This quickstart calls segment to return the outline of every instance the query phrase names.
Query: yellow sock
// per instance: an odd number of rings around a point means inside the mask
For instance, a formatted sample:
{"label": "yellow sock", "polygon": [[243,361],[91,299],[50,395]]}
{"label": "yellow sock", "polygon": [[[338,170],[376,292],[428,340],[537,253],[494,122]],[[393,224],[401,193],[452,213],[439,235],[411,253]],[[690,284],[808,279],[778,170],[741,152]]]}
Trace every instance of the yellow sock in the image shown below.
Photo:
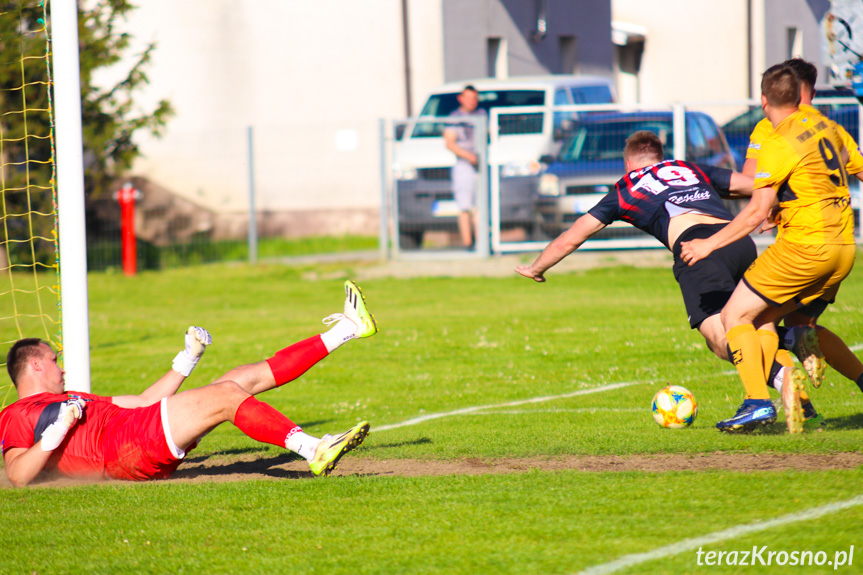
{"label": "yellow sock", "polygon": [[783,349],[779,349],[775,355],[775,361],[784,367],[794,367],[794,360],[792,354],[787,350]]}
{"label": "yellow sock", "polygon": [[731,355],[731,360],[737,370],[746,391],[745,399],[769,399],[769,394],[764,374],[761,343],[753,325],[749,324],[744,324],[735,327],[728,331],[726,335]]}

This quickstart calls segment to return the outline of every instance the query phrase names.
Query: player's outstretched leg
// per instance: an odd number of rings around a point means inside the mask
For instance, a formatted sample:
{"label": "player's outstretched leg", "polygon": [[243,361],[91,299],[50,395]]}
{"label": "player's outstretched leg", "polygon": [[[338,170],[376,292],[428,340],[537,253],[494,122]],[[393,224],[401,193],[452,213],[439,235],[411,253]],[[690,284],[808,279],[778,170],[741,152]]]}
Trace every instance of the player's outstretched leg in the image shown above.
{"label": "player's outstretched leg", "polygon": [[366,420],[356,425],[346,432],[337,436],[325,435],[319,439],[304,432],[300,427],[269,405],[258,400],[252,396],[248,396],[238,407],[232,419],[233,423],[248,436],[258,441],[284,447],[298,454],[307,460],[314,475],[329,475],[336,467],[341,457],[361,444],[369,432],[370,425]]}
{"label": "player's outstretched leg", "polygon": [[318,476],[327,476],[335,469],[341,457],[361,444],[369,432],[370,427],[369,423],[364,421],[359,423],[346,432],[338,436],[324,435],[321,439],[310,462],[311,471]]}
{"label": "player's outstretched leg", "polygon": [[787,367],[783,369],[783,381],[781,393],[783,408],[789,433],[801,433],[804,428],[805,418],[801,402],[801,393],[805,386],[806,375],[799,369],[795,367]]}
{"label": "player's outstretched leg", "polygon": [[822,352],[819,345],[818,333],[816,328],[808,326],[796,326],[792,328],[796,333],[796,342],[791,351],[795,354],[803,366],[813,386],[816,388],[820,387],[825,377],[826,363]]}

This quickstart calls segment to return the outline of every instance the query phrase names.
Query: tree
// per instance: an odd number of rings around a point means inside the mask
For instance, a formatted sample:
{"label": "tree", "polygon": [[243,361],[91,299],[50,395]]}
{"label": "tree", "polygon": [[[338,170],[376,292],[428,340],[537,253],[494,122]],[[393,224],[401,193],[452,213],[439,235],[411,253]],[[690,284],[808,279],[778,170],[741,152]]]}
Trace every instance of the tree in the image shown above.
{"label": "tree", "polygon": [[141,113],[135,111],[133,96],[138,89],[149,82],[146,71],[156,44],[148,44],[121,81],[109,89],[99,88],[93,84],[94,71],[119,63],[129,48],[131,39],[128,33],[117,33],[117,25],[136,7],[126,0],[95,0],[90,7],[83,10],[79,1],[79,33],[82,98],[83,134],[85,153],[85,184],[88,193],[97,197],[111,192],[110,185],[128,170],[141,152],[132,137],[139,132],[148,132],[157,137],[163,134],[167,121],[174,113],[168,100],[160,100],[153,111]]}
{"label": "tree", "polygon": [[[49,65],[47,13],[43,0],[0,1],[0,194],[2,198],[0,241],[11,263],[52,265],[55,258],[54,236],[55,214],[52,191],[54,171]],[[135,59],[121,81],[107,89],[92,84],[96,70],[120,63],[130,46],[131,36],[116,29],[134,7],[128,0],[89,0],[79,3],[79,32],[85,184],[86,193],[94,198],[111,192],[110,185],[125,173],[140,154],[134,135],[143,131],[160,137],[173,111],[168,101],[162,99],[152,111],[135,111],[133,96],[148,80],[145,72],[156,43],[150,43]]]}

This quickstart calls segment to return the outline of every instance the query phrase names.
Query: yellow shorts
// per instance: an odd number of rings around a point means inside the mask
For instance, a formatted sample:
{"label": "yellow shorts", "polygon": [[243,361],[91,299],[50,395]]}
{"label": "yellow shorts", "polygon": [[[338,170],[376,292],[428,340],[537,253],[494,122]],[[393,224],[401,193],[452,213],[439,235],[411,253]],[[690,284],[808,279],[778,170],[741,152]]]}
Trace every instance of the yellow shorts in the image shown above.
{"label": "yellow shorts", "polygon": [[834,301],[841,282],[850,272],[853,266],[856,249],[856,245],[803,245],[779,240],[767,248],[749,267],[742,280],[747,286],[768,303],[778,307],[789,301],[794,300],[800,308],[816,299],[822,299],[830,303]]}

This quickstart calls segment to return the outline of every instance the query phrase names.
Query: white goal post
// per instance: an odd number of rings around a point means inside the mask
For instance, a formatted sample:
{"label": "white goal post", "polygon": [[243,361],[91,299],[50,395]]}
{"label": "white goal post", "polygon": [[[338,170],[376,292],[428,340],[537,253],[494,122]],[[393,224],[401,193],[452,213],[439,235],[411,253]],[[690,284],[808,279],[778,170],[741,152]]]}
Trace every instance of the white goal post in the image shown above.
{"label": "white goal post", "polygon": [[78,17],[76,0],[50,0],[50,28],[54,96],[59,240],[63,365],[66,375],[66,389],[87,392],[91,390],[90,373],[89,317],[87,275],[86,231],[85,227],[82,116],[78,46]]}

